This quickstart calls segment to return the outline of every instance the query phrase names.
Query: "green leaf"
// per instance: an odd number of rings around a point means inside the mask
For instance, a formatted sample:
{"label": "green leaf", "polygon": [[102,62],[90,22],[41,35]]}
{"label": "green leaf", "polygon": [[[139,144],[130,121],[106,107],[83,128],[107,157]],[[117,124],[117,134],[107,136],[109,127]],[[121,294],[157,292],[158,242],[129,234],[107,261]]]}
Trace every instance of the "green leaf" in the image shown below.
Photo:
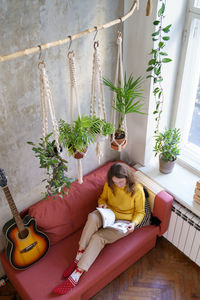
{"label": "green leaf", "polygon": [[162,94],[162,91],[160,91],[158,95],[159,100]]}
{"label": "green leaf", "polygon": [[164,56],[168,56],[169,55],[165,52],[160,52],[160,55]]}
{"label": "green leaf", "polygon": [[148,72],[154,69],[153,68],[152,66],[147,68],[146,72]]}
{"label": "green leaf", "polygon": [[160,47],[158,48],[163,48],[165,46],[164,42],[159,42],[158,46]]}
{"label": "green leaf", "polygon": [[158,16],[159,18],[162,14],[163,16],[163,14],[165,10],[165,5],[163,2],[162,5],[158,12]]}
{"label": "green leaf", "polygon": [[148,64],[149,65],[153,65],[157,62],[156,61],[155,59],[151,59]]}
{"label": "green leaf", "polygon": [[154,38],[151,39],[154,41],[158,41],[158,39]]}
{"label": "green leaf", "polygon": [[56,164],[60,163],[59,162],[58,160],[54,159],[53,160],[52,158],[51,163]]}
{"label": "green leaf", "polygon": [[153,23],[155,25],[157,25],[161,22],[159,20],[155,20]]}
{"label": "green leaf", "polygon": [[171,23],[170,25],[169,25],[162,29],[165,33],[168,33],[169,32],[172,25]]}
{"label": "green leaf", "polygon": [[159,35],[160,34],[160,30],[157,31],[152,34],[153,37]]}
{"label": "green leaf", "polygon": [[167,63],[173,60],[169,58],[163,58],[162,61],[163,63]]}
{"label": "green leaf", "polygon": [[146,78],[150,78],[154,76],[151,75],[147,75],[149,76],[146,76]]}
{"label": "green leaf", "polygon": [[161,38],[166,41],[170,39],[170,37],[169,36],[165,36]]}

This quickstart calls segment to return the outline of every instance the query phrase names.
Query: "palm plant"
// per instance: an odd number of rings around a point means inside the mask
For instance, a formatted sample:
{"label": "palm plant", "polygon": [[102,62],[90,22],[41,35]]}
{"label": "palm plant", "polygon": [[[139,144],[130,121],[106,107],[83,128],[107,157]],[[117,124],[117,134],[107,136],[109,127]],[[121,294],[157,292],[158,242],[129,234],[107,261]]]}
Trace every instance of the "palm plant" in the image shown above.
{"label": "palm plant", "polygon": [[122,131],[122,125],[126,114],[133,113],[145,114],[142,110],[142,109],[144,105],[142,101],[143,101],[143,93],[142,84],[143,80],[141,76],[134,80],[132,74],[129,77],[127,81],[126,74],[125,72],[124,81],[124,86],[120,88],[120,81],[117,87],[112,82],[107,79],[103,78],[103,83],[113,91],[116,93],[116,102],[115,106],[113,106],[114,109],[119,112],[119,118],[118,127],[117,131],[120,132]]}

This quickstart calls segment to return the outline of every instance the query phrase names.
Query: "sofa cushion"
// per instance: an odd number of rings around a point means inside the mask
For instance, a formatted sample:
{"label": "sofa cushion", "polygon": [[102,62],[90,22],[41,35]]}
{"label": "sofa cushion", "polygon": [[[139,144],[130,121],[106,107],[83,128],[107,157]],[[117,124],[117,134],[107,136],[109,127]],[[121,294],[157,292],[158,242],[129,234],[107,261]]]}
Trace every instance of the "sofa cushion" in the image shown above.
{"label": "sofa cushion", "polygon": [[31,216],[35,218],[38,228],[43,232],[47,234],[50,240],[51,246],[76,231],[84,225],[87,219],[87,214],[94,210],[97,204],[97,200],[101,193],[105,182],[106,181],[107,173],[110,167],[114,162],[109,162],[104,165],[84,176],[83,180],[83,184],[80,184],[76,181],[72,183],[71,188],[68,194],[64,195],[63,198],[57,197],[49,197],[46,199],[40,201],[29,208],[28,213]]}

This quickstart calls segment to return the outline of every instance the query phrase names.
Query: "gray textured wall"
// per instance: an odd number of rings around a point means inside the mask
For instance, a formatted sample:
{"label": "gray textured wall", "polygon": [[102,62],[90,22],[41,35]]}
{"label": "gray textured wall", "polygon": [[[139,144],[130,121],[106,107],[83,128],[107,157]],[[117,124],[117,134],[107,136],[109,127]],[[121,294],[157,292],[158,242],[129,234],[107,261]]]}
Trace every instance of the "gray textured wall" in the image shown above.
{"label": "gray textured wall", "polygon": [[[35,158],[30,146],[25,143],[30,140],[38,143],[41,133],[39,73],[38,66],[39,54],[26,56],[0,64],[0,167],[5,169],[8,178],[8,182],[11,192],[19,210],[23,209],[41,198],[42,187],[41,183],[44,173],[39,167],[39,161]],[[123,15],[123,1],[119,0],[51,0],[30,1],[26,0],[0,0],[0,33],[1,41],[0,54],[3,55],[41,44],[65,38],[70,35],[94,26],[106,23]],[[69,79],[68,66],[66,62],[67,45],[44,50],[42,55],[46,63],[57,120],[63,118],[69,122]],[[71,49],[76,52],[78,90],[82,113],[89,114],[93,44],[94,33],[73,41]],[[103,76],[114,79],[116,53],[117,49],[115,43],[117,31],[122,28],[120,24],[106,30],[99,32],[97,37],[100,42],[100,49],[102,64]],[[90,147],[87,155],[83,161],[83,172],[87,173],[98,166],[94,145]],[[0,191],[0,228],[12,216],[2,191]],[[105,143],[103,163],[109,159],[118,158],[118,153],[110,150],[109,146]],[[69,158],[69,176],[77,176],[76,160]],[[109,119],[111,106],[110,99],[110,94],[106,89],[105,96],[107,114]],[[1,249],[5,240],[0,235]]]}

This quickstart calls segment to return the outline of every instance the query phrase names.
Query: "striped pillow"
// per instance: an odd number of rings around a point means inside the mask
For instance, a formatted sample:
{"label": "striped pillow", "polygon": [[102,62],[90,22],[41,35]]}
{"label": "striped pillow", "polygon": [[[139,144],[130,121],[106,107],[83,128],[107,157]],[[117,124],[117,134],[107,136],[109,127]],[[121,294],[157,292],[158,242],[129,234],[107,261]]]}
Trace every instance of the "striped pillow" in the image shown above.
{"label": "striped pillow", "polygon": [[151,215],[152,217],[151,209],[148,199],[149,194],[148,194],[147,190],[143,187],[145,195],[145,215],[141,223],[136,226],[135,228],[139,228],[150,225],[151,223]]}

